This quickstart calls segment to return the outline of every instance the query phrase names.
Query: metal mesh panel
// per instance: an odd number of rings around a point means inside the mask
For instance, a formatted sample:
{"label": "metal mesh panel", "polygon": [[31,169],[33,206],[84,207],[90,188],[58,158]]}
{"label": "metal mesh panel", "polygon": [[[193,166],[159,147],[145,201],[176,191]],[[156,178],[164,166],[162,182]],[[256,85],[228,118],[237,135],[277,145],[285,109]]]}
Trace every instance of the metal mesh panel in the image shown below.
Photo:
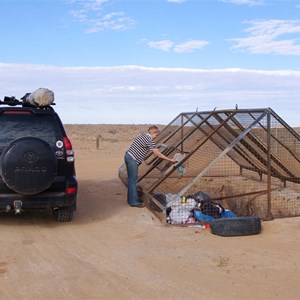
{"label": "metal mesh panel", "polygon": [[[300,216],[300,136],[280,118],[275,112],[269,108],[253,110],[230,110],[206,112],[194,112],[182,113],[171,122],[161,133],[156,142],[162,152],[169,157],[173,157],[180,153],[182,160],[175,166],[150,154],[139,168],[139,184],[149,208],[163,221],[167,220],[174,203],[179,212],[185,204],[191,209],[190,205],[198,205],[197,201],[192,203],[180,202],[182,197],[187,198],[201,192],[209,196],[212,201],[233,212],[238,216],[249,216],[254,215],[266,219],[281,217]],[[178,223],[186,223],[186,210],[184,210],[185,216],[178,218]],[[120,177],[124,183],[124,165]]]}

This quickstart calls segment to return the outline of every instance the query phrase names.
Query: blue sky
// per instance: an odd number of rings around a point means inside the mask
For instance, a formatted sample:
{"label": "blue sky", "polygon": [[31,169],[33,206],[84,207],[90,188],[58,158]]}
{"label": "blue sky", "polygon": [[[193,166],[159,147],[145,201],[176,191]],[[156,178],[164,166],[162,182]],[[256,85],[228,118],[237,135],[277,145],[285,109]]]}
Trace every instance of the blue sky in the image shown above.
{"label": "blue sky", "polygon": [[181,112],[234,108],[236,103],[241,108],[255,108],[270,107],[292,126],[300,126],[299,114],[300,102],[300,1],[282,0],[134,0],[56,0],[52,1],[0,0],[0,36],[1,40],[0,55],[0,99],[9,94],[19,97],[40,87],[46,87],[55,91],[56,109],[60,114],[64,123],[100,123],[167,124]]}

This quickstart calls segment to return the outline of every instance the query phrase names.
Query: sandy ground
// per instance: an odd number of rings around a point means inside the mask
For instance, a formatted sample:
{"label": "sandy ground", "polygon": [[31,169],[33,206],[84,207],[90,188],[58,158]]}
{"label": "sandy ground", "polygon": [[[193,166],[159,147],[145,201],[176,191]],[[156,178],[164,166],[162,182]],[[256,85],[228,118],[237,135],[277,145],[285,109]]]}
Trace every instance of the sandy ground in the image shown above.
{"label": "sandy ground", "polygon": [[[79,185],[78,208],[71,223],[57,223],[52,220],[51,212],[27,213],[17,216],[10,214],[0,214],[1,237],[0,268],[0,299],[206,299],[300,299],[300,218],[287,218],[264,222],[262,232],[257,235],[234,237],[220,237],[212,234],[206,229],[169,227],[163,226],[149,210],[129,207],[126,202],[126,189],[118,178],[118,168],[123,162],[123,155],[132,138],[148,126],[96,125],[92,126],[82,125],[68,125],[67,131],[76,152],[76,163]],[[100,144],[97,149],[97,137]]]}

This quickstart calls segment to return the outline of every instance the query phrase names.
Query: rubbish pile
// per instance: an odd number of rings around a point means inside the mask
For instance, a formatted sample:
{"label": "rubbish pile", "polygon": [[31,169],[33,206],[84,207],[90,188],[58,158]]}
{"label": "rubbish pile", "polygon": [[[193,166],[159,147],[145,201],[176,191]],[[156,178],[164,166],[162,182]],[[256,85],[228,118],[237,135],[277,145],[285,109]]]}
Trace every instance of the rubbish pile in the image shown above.
{"label": "rubbish pile", "polygon": [[186,196],[188,197],[182,196],[180,197],[176,195],[172,194],[163,194],[159,193],[154,195],[157,200],[167,208],[167,223],[172,224],[182,224],[205,223],[209,223],[217,219],[224,218],[234,218],[238,216],[230,210],[226,209],[220,204],[213,201],[209,195],[201,191],[194,194]]}

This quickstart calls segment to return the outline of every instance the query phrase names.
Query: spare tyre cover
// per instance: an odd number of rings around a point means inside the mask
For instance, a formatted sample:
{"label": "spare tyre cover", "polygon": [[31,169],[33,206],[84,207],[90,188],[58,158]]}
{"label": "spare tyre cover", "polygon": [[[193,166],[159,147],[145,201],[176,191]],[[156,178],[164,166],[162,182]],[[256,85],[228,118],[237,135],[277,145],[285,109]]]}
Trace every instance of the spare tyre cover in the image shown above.
{"label": "spare tyre cover", "polygon": [[34,137],[23,137],[14,140],[7,145],[2,152],[0,160],[1,176],[6,185],[12,190],[18,193],[26,195],[33,195],[41,192],[47,189],[52,183],[57,173],[57,160],[54,153],[51,149],[48,143],[41,139]]}

